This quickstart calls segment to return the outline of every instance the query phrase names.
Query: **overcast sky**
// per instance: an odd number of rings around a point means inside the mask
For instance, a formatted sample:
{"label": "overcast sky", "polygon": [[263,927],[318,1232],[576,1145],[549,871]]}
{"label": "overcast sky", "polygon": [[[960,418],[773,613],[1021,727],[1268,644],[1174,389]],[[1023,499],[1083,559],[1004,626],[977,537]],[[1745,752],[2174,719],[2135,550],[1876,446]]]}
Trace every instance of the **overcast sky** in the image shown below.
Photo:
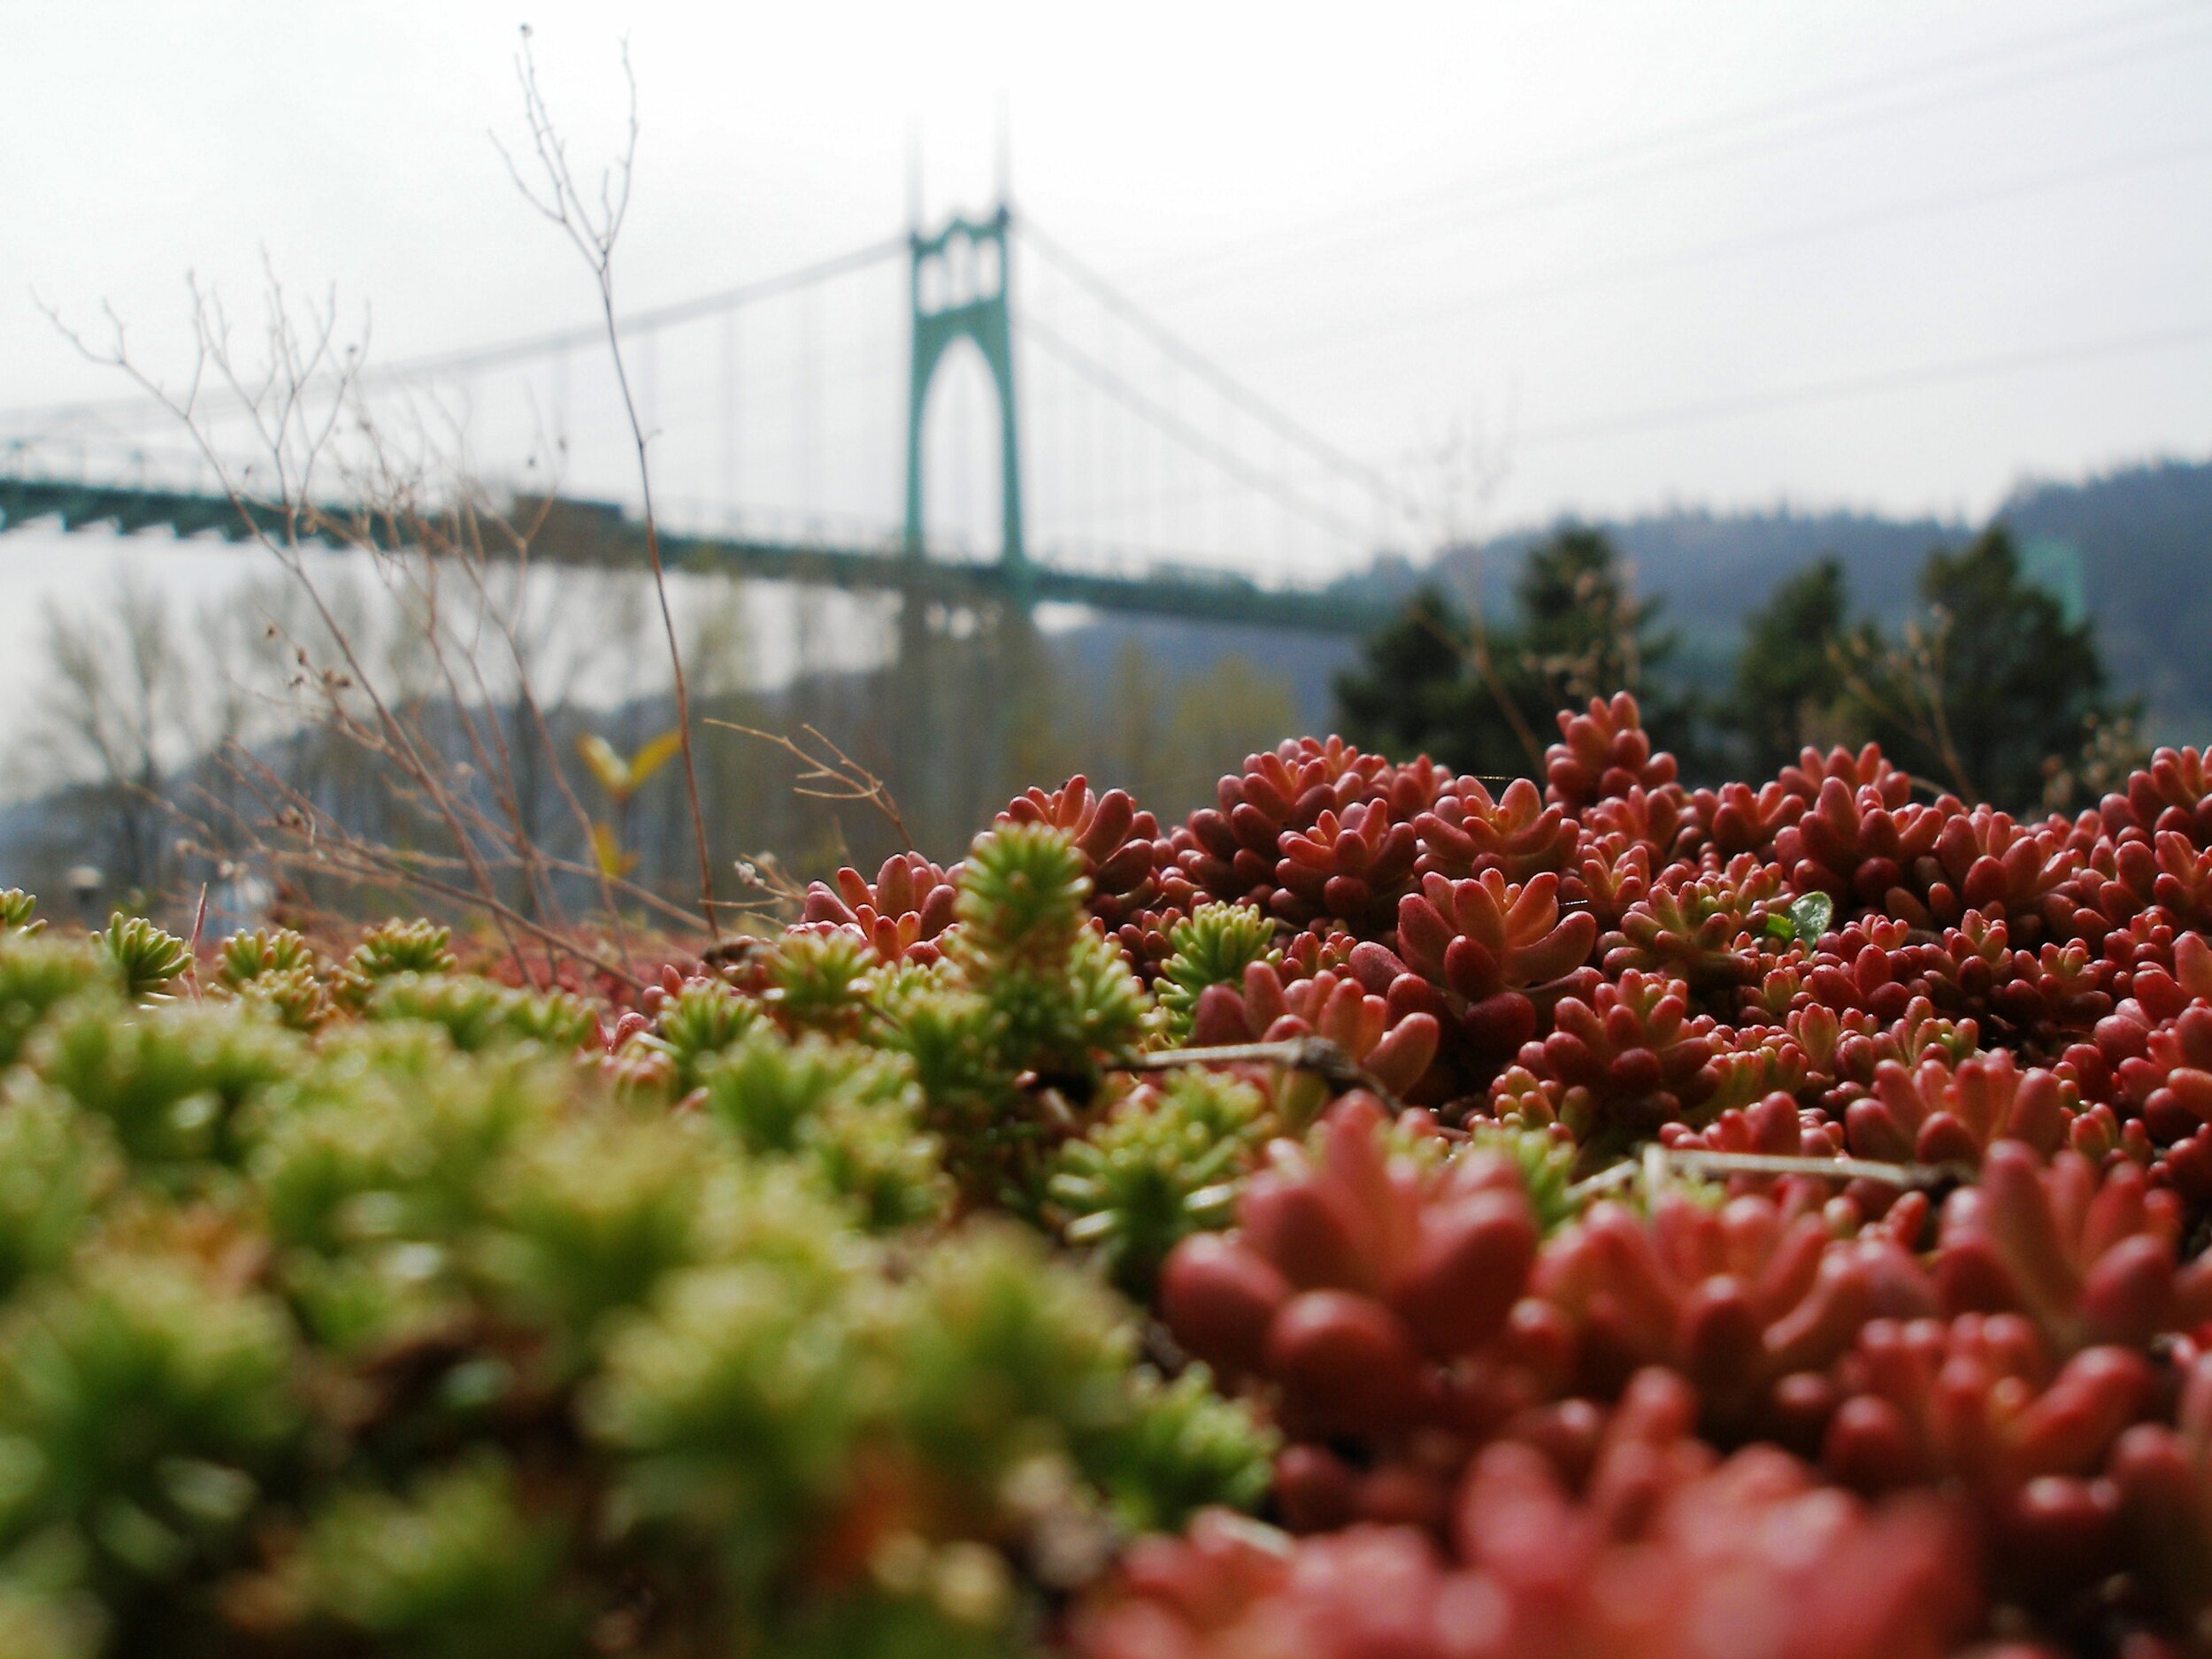
{"label": "overcast sky", "polygon": [[[487,130],[516,134],[516,25],[533,24],[548,91],[580,158],[605,155],[621,135],[620,28],[626,28],[644,127],[619,280],[633,306],[681,299],[879,239],[904,224],[909,134],[919,133],[928,212],[988,201],[1002,109],[1019,208],[1221,365],[1345,451],[1396,472],[1455,428],[1486,433],[1507,462],[1490,524],[1684,503],[1833,504],[1979,514],[2024,474],[2070,475],[2131,458],[2212,450],[2212,3],[2060,4],[2054,0],[1465,0],[1424,5],[531,4],[385,0],[373,5],[4,0],[0,27],[0,406],[112,392],[54,337],[31,296],[87,320],[109,302],[157,364],[180,346],[184,272],[250,296],[261,250],[286,280],[372,309],[375,353],[407,357],[587,319],[586,279],[516,198]],[[56,565],[5,539],[0,561],[19,620],[27,567]]]}

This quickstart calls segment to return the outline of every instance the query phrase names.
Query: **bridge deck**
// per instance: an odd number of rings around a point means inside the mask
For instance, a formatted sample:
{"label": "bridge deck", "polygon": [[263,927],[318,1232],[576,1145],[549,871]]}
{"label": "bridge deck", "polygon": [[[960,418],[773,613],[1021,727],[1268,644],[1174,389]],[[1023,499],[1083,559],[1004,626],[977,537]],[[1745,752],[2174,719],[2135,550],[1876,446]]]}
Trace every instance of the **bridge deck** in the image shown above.
{"label": "bridge deck", "polygon": [[[1103,611],[1341,634],[1365,634],[1388,619],[1390,607],[1374,601],[1323,589],[1264,588],[1232,574],[1211,577],[1176,571],[1120,576],[1031,563],[1021,566],[912,557],[890,546],[872,549],[663,531],[664,559],[680,568],[855,589],[914,591],[956,601],[1018,600],[1072,603]],[[287,515],[280,508],[214,495],[38,479],[0,479],[0,533],[52,519],[68,531],[108,525],[127,534],[161,526],[181,537],[213,534],[238,541],[256,534],[287,536]],[[557,500],[531,543],[532,557],[564,563],[611,565],[644,562],[643,527],[612,507]],[[309,534],[302,525],[301,540],[335,540]]]}

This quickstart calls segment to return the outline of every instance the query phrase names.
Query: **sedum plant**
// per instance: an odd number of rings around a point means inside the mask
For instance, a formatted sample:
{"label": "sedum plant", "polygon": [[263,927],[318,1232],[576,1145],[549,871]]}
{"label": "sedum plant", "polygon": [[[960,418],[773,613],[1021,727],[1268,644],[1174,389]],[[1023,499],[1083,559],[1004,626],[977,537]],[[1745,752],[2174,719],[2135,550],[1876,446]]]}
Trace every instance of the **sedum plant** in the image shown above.
{"label": "sedum plant", "polygon": [[119,975],[127,995],[141,999],[157,995],[185,972],[190,964],[190,950],[185,941],[142,918],[127,917],[118,911],[102,934],[96,935]]}
{"label": "sedum plant", "polygon": [[1539,777],[1488,784],[1312,738],[1248,757],[1207,810],[1164,826],[1117,790],[1027,791],[949,868],[916,853],[815,885],[787,931],[586,993],[518,990],[470,972],[443,926],[389,922],[335,947],[275,929],[193,949],[147,921],[64,940],[0,895],[0,1653],[82,1659],[569,1655],[1314,1659],[1525,1654],[2172,1654],[2201,1647],[2212,1599],[2212,763],[2170,749],[2078,818],[2021,819],[1911,786],[1877,750],[1807,752],[1775,777],[1687,791],[1624,694],[1566,713]]}
{"label": "sedum plant", "polygon": [[1055,864],[1044,843],[989,870],[999,896],[972,908],[978,953],[898,984],[832,937],[796,934],[733,983],[677,975],[643,1018],[463,973],[442,928],[375,928],[338,967],[299,934],[264,931],[212,946],[198,1001],[161,996],[189,967],[147,926],[74,942],[12,926],[0,940],[0,1624],[9,1653],[400,1655],[911,1651],[1013,1655],[1033,1647],[1065,1594],[1100,1571],[1131,1530],[1261,1498],[1273,1443],[1265,1427],[1193,1372],[1171,1381],[1143,1359],[1137,1310],[1024,1224],[969,1214],[925,1070],[893,1010],[929,1007],[974,1038],[963,1063],[977,1093],[1025,1112],[1050,1090],[1103,1090],[1112,1057],[1139,1040],[1149,1003],[1081,913],[1081,884],[1043,890],[1023,872]]}

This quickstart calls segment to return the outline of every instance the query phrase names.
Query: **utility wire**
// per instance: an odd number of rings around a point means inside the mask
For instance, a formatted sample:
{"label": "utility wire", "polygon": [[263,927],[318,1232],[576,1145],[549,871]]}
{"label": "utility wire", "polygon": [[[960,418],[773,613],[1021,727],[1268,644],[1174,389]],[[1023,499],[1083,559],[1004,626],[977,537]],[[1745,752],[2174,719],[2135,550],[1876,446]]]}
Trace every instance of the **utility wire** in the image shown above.
{"label": "utility wire", "polygon": [[1094,386],[1233,477],[1264,495],[1295,515],[1356,546],[1365,546],[1369,534],[1251,465],[1228,449],[1186,423],[1045,325],[1030,319],[1017,318],[1017,333],[1036,342]]}
{"label": "utility wire", "polygon": [[[2111,69],[2201,43],[2209,37],[2200,28],[2186,30],[2095,56],[2078,56],[1962,88],[1944,88],[1932,96],[1891,100],[1886,106],[1805,120],[1781,133],[1761,130],[1832,100],[1821,95],[1755,106],[1735,119],[1693,125],[1612,148],[1501,174],[1414,199],[1449,205],[1414,211],[1410,204],[1381,217],[1334,225],[1267,248],[1244,243],[1154,268],[1171,277],[1154,296],[1181,295],[1248,279],[1253,270],[1345,247],[1364,251],[1448,234],[1633,184],[1700,172],[1711,166],[1933,108],[1952,107]],[[1742,136],[1684,155],[1663,154],[1709,127],[1724,131],[1737,126],[1749,128]],[[2212,12],[2197,0],[2192,4],[2149,8],[2154,13],[2191,12],[2202,23],[2212,22]],[[2098,38],[2118,32],[2109,27],[2075,34]],[[1916,77],[1905,76],[1887,86],[1908,84]]]}
{"label": "utility wire", "polygon": [[1290,355],[1309,345],[1362,340],[1514,303],[1540,301],[1653,272],[1688,268],[1811,242],[1835,236],[2101,181],[2212,155],[2212,137],[2193,142],[2157,146],[2123,153],[2062,172],[2020,175],[1786,226],[1637,257],[1609,260],[1419,306],[1394,308],[1388,314],[1352,325],[1337,324],[1255,340],[1249,348],[1258,355]]}
{"label": "utility wire", "polygon": [[1025,213],[1017,222],[1018,232],[1063,273],[1180,366],[1199,378],[1237,407],[1329,469],[1394,506],[1403,506],[1402,498],[1380,472],[1295,421],[1167,328],[1054,238],[1036,227]]}
{"label": "utility wire", "polygon": [[2144,353],[2212,340],[2212,319],[2200,323],[2042,348],[1988,354],[1859,376],[1847,377],[1530,428],[1513,438],[1516,447],[1541,447],[1705,424],[1774,411],[2025,373],[2047,367]]}

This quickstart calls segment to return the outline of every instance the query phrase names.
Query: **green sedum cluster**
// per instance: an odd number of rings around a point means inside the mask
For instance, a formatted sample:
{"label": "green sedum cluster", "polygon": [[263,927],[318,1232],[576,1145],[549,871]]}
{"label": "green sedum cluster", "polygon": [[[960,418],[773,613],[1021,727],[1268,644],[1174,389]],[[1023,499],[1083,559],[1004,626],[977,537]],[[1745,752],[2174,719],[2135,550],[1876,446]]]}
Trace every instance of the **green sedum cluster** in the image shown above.
{"label": "green sedum cluster", "polygon": [[1242,1174],[1275,1127],[1272,1115],[1261,1091],[1248,1081],[1193,1069],[1173,1074],[1162,1088],[1129,1094],[1089,1135],[1066,1143],[1048,1191],[1069,1218],[1064,1231],[1070,1242],[1096,1248],[1116,1282],[1134,1297],[1148,1297],[1161,1263],[1177,1243],[1195,1231],[1219,1231],[1231,1225]]}
{"label": "green sedum cluster", "polygon": [[1217,985],[1240,989],[1246,969],[1256,963],[1277,963],[1281,957],[1275,923],[1254,905],[1217,902],[1201,903],[1190,916],[1176,923],[1167,933],[1171,954],[1162,965],[1156,993],[1165,1033],[1178,1041],[1187,1037],[1198,1000],[1205,990]]}
{"label": "green sedum cluster", "polygon": [[1171,1377],[1148,1363],[1141,1320],[1109,1281],[1141,1289],[1177,1238],[1228,1220],[1231,1192],[1270,1122],[1260,1087],[1197,1073],[1136,1088],[1118,1066],[1156,1036],[1153,1001],[1087,918],[1083,863],[1056,831],[1011,826],[977,844],[949,949],[929,966],[886,966],[846,934],[796,931],[726,968],[669,979],[632,1016],[464,973],[443,928],[388,924],[334,955],[283,930],[241,934],[195,954],[174,936],[124,918],[88,940],[37,931],[27,899],[0,895],[0,1653],[40,1659],[115,1655],[1011,1655],[1036,1650],[1068,1594],[1093,1581],[1137,1530],[1177,1527],[1200,1506],[1260,1501],[1274,1441],[1196,1365]]}

